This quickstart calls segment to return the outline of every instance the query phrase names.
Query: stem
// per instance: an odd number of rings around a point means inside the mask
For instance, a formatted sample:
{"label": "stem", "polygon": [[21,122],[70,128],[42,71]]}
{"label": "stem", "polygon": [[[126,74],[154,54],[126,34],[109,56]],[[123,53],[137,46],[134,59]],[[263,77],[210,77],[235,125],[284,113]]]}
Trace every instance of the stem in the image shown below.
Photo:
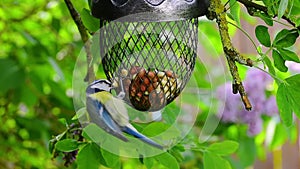
{"label": "stem", "polygon": [[258,53],[257,47],[254,41],[251,37],[247,32],[237,25],[229,21],[228,22],[228,23],[236,27],[237,28],[246,35],[251,42],[255,48]]}
{"label": "stem", "polygon": [[273,48],[272,46],[264,53],[260,53],[258,52],[261,57],[254,61],[255,62],[259,62],[263,61],[265,57],[267,57],[270,52]]}
{"label": "stem", "polygon": [[248,9],[250,7],[251,8],[255,8],[256,9],[264,12],[267,13],[268,9],[264,6],[260,5],[248,0],[236,0],[241,3]]}
{"label": "stem", "polygon": [[89,64],[92,62],[91,43],[89,40],[89,36],[86,28],[83,23],[79,14],[72,4],[71,0],[64,0],[73,19],[78,29],[82,40],[84,44],[85,49],[87,56],[87,74],[84,80],[90,83],[95,79],[95,76],[92,64]]}
{"label": "stem", "polygon": [[284,83],[284,80],[281,79],[276,76],[261,68],[256,65],[252,66],[268,74],[274,79],[278,80],[280,83]]}
{"label": "stem", "polygon": [[276,19],[272,19],[273,21],[285,26],[290,27],[291,27],[291,26]]}

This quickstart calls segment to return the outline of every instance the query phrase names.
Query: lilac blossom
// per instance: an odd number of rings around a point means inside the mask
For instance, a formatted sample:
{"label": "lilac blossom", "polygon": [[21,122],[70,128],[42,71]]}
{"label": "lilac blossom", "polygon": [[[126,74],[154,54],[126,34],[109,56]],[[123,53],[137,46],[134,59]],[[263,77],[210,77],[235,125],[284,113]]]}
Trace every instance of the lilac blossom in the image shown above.
{"label": "lilac blossom", "polygon": [[218,88],[216,93],[219,100],[224,104],[224,108],[219,110],[219,115],[224,123],[225,122],[243,123],[248,124],[248,135],[252,136],[256,135],[261,132],[263,124],[261,117],[261,115],[274,116],[272,115],[278,114],[278,109],[276,104],[276,100],[274,96],[267,97],[265,93],[266,93],[267,87],[273,83],[273,79],[269,75],[264,72],[257,69],[250,69],[247,73],[244,82],[245,90],[248,91],[248,96],[251,103],[253,107],[251,111],[246,111],[238,94],[232,94],[232,87],[231,83],[227,83],[223,85]]}

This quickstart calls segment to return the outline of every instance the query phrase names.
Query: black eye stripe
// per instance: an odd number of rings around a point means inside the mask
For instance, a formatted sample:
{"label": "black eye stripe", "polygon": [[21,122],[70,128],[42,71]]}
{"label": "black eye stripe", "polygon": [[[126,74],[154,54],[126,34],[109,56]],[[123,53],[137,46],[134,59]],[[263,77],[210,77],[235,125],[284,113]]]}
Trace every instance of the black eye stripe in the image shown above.
{"label": "black eye stripe", "polygon": [[86,90],[87,95],[88,94],[91,94],[103,91],[110,91],[111,87],[111,83],[107,80],[99,80],[95,81],[88,86]]}
{"label": "black eye stripe", "polygon": [[92,88],[89,86],[86,90],[87,95],[88,94],[91,94],[99,92],[103,91],[105,91],[98,88]]}

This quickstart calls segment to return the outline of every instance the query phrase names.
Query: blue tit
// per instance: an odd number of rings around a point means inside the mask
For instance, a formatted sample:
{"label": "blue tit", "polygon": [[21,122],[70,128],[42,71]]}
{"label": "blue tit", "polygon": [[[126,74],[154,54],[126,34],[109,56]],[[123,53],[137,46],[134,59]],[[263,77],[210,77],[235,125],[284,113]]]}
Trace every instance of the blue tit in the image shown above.
{"label": "blue tit", "polygon": [[95,123],[105,131],[110,134],[126,142],[129,140],[123,135],[123,131],[124,132],[137,138],[141,140],[146,143],[158,148],[163,149],[163,147],[157,143],[137,131],[129,122],[129,118],[127,110],[123,101],[113,96],[110,92],[113,87],[112,87],[111,83],[107,80],[97,80],[92,83],[87,87],[86,92],[86,104],[87,110],[89,114],[91,122]]}

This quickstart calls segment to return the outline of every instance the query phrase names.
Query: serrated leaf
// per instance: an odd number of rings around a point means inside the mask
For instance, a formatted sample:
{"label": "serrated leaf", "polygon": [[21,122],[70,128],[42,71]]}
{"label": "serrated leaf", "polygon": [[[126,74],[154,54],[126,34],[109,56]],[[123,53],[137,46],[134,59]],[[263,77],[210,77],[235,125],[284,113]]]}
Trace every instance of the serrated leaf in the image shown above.
{"label": "serrated leaf", "polygon": [[93,144],[94,143],[88,143],[90,144],[86,144],[78,153],[77,160],[78,169],[98,169],[101,163],[101,157],[102,159],[100,152],[99,147]]}
{"label": "serrated leaf", "polygon": [[238,143],[234,141],[227,140],[219,143],[215,143],[211,145],[207,148],[207,150],[213,153],[218,155],[223,156],[229,155],[233,153],[238,149],[239,145]]}
{"label": "serrated leaf", "polygon": [[282,57],[278,51],[274,50],[272,52],[272,56],[274,61],[274,65],[278,70],[282,72],[286,72],[288,71],[288,67],[285,65],[285,61]]}
{"label": "serrated leaf", "polygon": [[100,23],[99,19],[94,18],[91,14],[90,10],[89,10],[85,8],[84,7],[80,14],[82,19],[82,21],[85,27],[91,32],[95,32],[99,29],[100,25]]}
{"label": "serrated leaf", "polygon": [[78,144],[76,140],[72,139],[66,139],[59,141],[55,144],[55,148],[60,151],[65,152],[71,152],[77,149],[78,149]]}
{"label": "serrated leaf", "polygon": [[176,159],[176,158],[169,154],[170,153],[164,152],[166,153],[163,153],[154,157],[159,163],[170,169],[179,169],[179,165]]}
{"label": "serrated leaf", "polygon": [[298,31],[296,30],[290,30],[284,29],[280,31],[276,36],[274,40],[274,43],[273,43],[275,47],[279,48],[283,48],[292,46],[295,42],[299,35]]}
{"label": "serrated leaf", "polygon": [[280,0],[280,2],[278,10],[278,19],[282,19],[281,18],[284,14],[288,6],[288,0]]}
{"label": "serrated leaf", "polygon": [[204,169],[230,169],[232,168],[229,162],[218,155],[214,154],[210,152],[205,152],[204,154],[203,161],[204,165]]}
{"label": "serrated leaf", "polygon": [[262,25],[258,25],[255,30],[255,33],[257,38],[261,44],[267,47],[270,47],[271,45],[270,36],[268,32],[268,28],[267,27]]}
{"label": "serrated leaf", "polygon": [[293,61],[299,63],[300,63],[299,58],[296,53],[295,53],[292,51],[285,49],[278,49],[280,53],[280,54],[284,60]]}
{"label": "serrated leaf", "polygon": [[236,21],[239,26],[240,24],[240,7],[239,2],[238,4],[236,0],[231,0],[229,1],[230,9],[230,13],[232,16],[234,21]]}

